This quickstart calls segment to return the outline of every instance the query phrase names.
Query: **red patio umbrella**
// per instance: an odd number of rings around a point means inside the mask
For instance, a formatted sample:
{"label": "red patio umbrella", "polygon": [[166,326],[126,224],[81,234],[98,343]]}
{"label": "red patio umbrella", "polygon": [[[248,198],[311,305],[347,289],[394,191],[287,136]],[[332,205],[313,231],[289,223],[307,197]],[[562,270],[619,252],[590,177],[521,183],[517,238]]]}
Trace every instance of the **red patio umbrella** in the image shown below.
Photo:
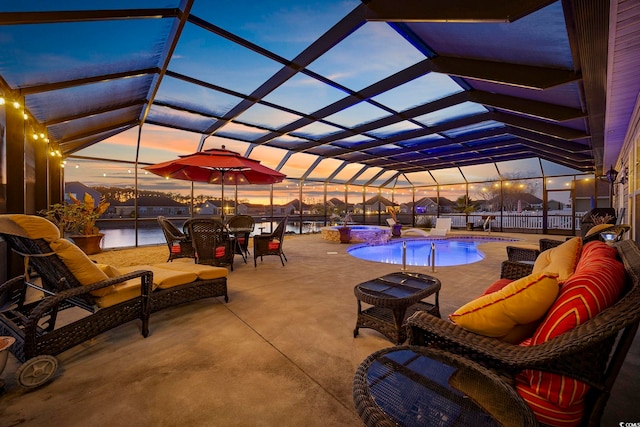
{"label": "red patio umbrella", "polygon": [[[221,149],[210,149],[188,155],[180,156],[176,159],[148,166],[142,168],[159,176],[197,182],[204,182],[221,185],[222,200],[224,204],[224,184],[241,185],[255,184],[260,185],[282,182],[286,175],[260,164],[260,162],[243,156],[238,153],[226,149],[223,145]],[[224,210],[222,215],[224,219]]]}

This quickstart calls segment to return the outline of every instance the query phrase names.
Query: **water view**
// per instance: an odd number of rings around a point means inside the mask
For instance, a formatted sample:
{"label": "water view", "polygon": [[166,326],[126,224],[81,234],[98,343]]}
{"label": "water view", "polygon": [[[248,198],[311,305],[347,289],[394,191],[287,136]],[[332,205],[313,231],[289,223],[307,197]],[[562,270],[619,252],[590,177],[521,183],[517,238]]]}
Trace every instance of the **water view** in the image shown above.
{"label": "water view", "polygon": [[[131,228],[120,228],[114,229],[102,228],[101,232],[105,235],[101,246],[105,249],[128,247],[132,247],[136,245],[135,238],[135,229]],[[142,246],[146,245],[165,244],[165,239],[161,229],[156,227],[150,228],[140,227],[138,230],[138,245]],[[315,233],[319,233],[323,224],[319,222],[306,221],[302,223],[302,234]],[[267,233],[276,228],[278,222],[273,222],[272,226],[268,221],[266,222],[256,222],[253,234]],[[300,222],[288,222],[286,228],[286,233],[300,234]]]}

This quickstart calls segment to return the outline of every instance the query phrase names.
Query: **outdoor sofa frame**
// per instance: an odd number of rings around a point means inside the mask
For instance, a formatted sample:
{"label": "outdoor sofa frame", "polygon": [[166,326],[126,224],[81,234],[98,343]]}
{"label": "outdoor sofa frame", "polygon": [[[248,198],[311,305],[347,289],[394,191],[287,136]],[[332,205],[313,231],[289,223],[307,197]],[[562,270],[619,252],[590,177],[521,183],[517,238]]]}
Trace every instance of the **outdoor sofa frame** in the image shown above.
{"label": "outdoor sofa frame", "polygon": [[[570,376],[591,386],[587,397],[582,425],[598,426],[614,383],[637,331],[640,318],[640,248],[632,240],[625,240],[614,244],[626,271],[625,286],[623,294],[618,301],[595,316],[574,328],[544,343],[533,346],[521,346],[507,343],[495,338],[486,337],[466,330],[449,321],[441,319],[424,312],[417,312],[407,320],[410,344],[436,347],[464,356],[492,369],[507,378],[512,378],[523,369],[533,369]],[[503,271],[508,271],[513,279],[529,275],[534,265],[508,260],[503,262]],[[518,268],[520,273],[514,274]]]}

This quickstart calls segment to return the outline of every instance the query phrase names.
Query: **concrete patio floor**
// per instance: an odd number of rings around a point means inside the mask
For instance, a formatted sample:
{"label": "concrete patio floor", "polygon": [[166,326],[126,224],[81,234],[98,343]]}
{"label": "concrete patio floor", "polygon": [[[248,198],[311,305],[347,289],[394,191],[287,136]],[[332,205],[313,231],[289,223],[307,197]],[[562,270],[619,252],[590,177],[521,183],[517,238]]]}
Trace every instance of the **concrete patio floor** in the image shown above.
{"label": "concrete patio floor", "polygon": [[[14,374],[20,365],[11,355],[1,379],[6,381],[5,393],[0,396],[0,425],[5,426],[285,426],[362,426],[354,407],[352,397],[352,378],[359,364],[372,352],[393,345],[385,337],[370,329],[361,329],[358,338],[353,337],[357,309],[352,287],[360,282],[399,270],[400,266],[358,260],[346,254],[347,245],[324,241],[317,235],[286,236],[284,249],[289,261],[284,268],[277,257],[265,257],[255,269],[251,260],[245,265],[238,255],[228,279],[229,302],[225,304],[221,299],[210,299],[168,309],[151,316],[151,334],[146,339],[141,336],[139,321],[123,325],[59,355],[60,368],[52,382],[28,393],[15,384]],[[500,264],[506,257],[506,241],[481,244],[485,259],[474,264],[452,267],[438,267],[434,274],[428,267],[417,267],[410,270],[436,276],[441,280],[440,306],[443,317],[479,294],[499,276]],[[634,402],[640,390],[640,340],[636,340],[631,349],[605,412],[602,426],[618,425],[622,422],[640,422],[640,407]],[[166,261],[166,246],[103,252],[91,257],[95,260],[120,265],[146,264]],[[489,237],[514,237],[535,245],[542,236],[494,233]],[[487,234],[455,232],[451,234]]]}

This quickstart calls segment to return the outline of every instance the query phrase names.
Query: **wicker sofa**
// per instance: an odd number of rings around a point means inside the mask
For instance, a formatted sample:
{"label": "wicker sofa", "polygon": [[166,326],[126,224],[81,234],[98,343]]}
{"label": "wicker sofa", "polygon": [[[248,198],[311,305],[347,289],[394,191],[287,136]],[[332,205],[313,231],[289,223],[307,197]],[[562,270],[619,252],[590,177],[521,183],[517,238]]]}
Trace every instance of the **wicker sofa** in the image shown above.
{"label": "wicker sofa", "polygon": [[[615,244],[618,258],[624,265],[621,282],[622,294],[613,304],[569,330],[533,346],[530,341],[520,345],[507,343],[502,340],[472,332],[450,321],[437,318],[426,313],[418,312],[407,320],[410,344],[437,347],[475,360],[512,380],[514,387],[518,387],[517,376],[527,373],[553,374],[562,379],[577,380],[582,385],[586,385],[582,411],[574,425],[598,426],[615,380],[623,363],[628,350],[636,334],[640,317],[640,249],[633,241],[625,240]],[[532,272],[533,265],[516,261],[507,261],[510,278],[525,277]],[[588,280],[595,280],[598,274],[607,275],[606,271],[588,273]],[[550,317],[554,311],[552,306],[546,316]],[[540,419],[546,424],[554,424],[545,419]],[[592,244],[605,245],[601,241]],[[562,290],[555,303],[561,298]],[[585,243],[583,255],[587,247]],[[581,274],[576,270],[575,275]]]}
{"label": "wicker sofa", "polygon": [[13,251],[25,259],[25,274],[11,279],[0,286],[0,335],[13,336],[17,340],[10,350],[22,364],[17,373],[18,383],[27,388],[37,387],[49,381],[57,369],[56,355],[115,327],[137,319],[141,320],[141,332],[144,337],[148,336],[150,314],[168,307],[208,297],[223,297],[227,302],[227,268],[202,266],[184,262],[147,265],[120,269],[94,263],[69,241],[60,238],[56,226],[41,217],[22,215],[0,215],[0,235]]}

